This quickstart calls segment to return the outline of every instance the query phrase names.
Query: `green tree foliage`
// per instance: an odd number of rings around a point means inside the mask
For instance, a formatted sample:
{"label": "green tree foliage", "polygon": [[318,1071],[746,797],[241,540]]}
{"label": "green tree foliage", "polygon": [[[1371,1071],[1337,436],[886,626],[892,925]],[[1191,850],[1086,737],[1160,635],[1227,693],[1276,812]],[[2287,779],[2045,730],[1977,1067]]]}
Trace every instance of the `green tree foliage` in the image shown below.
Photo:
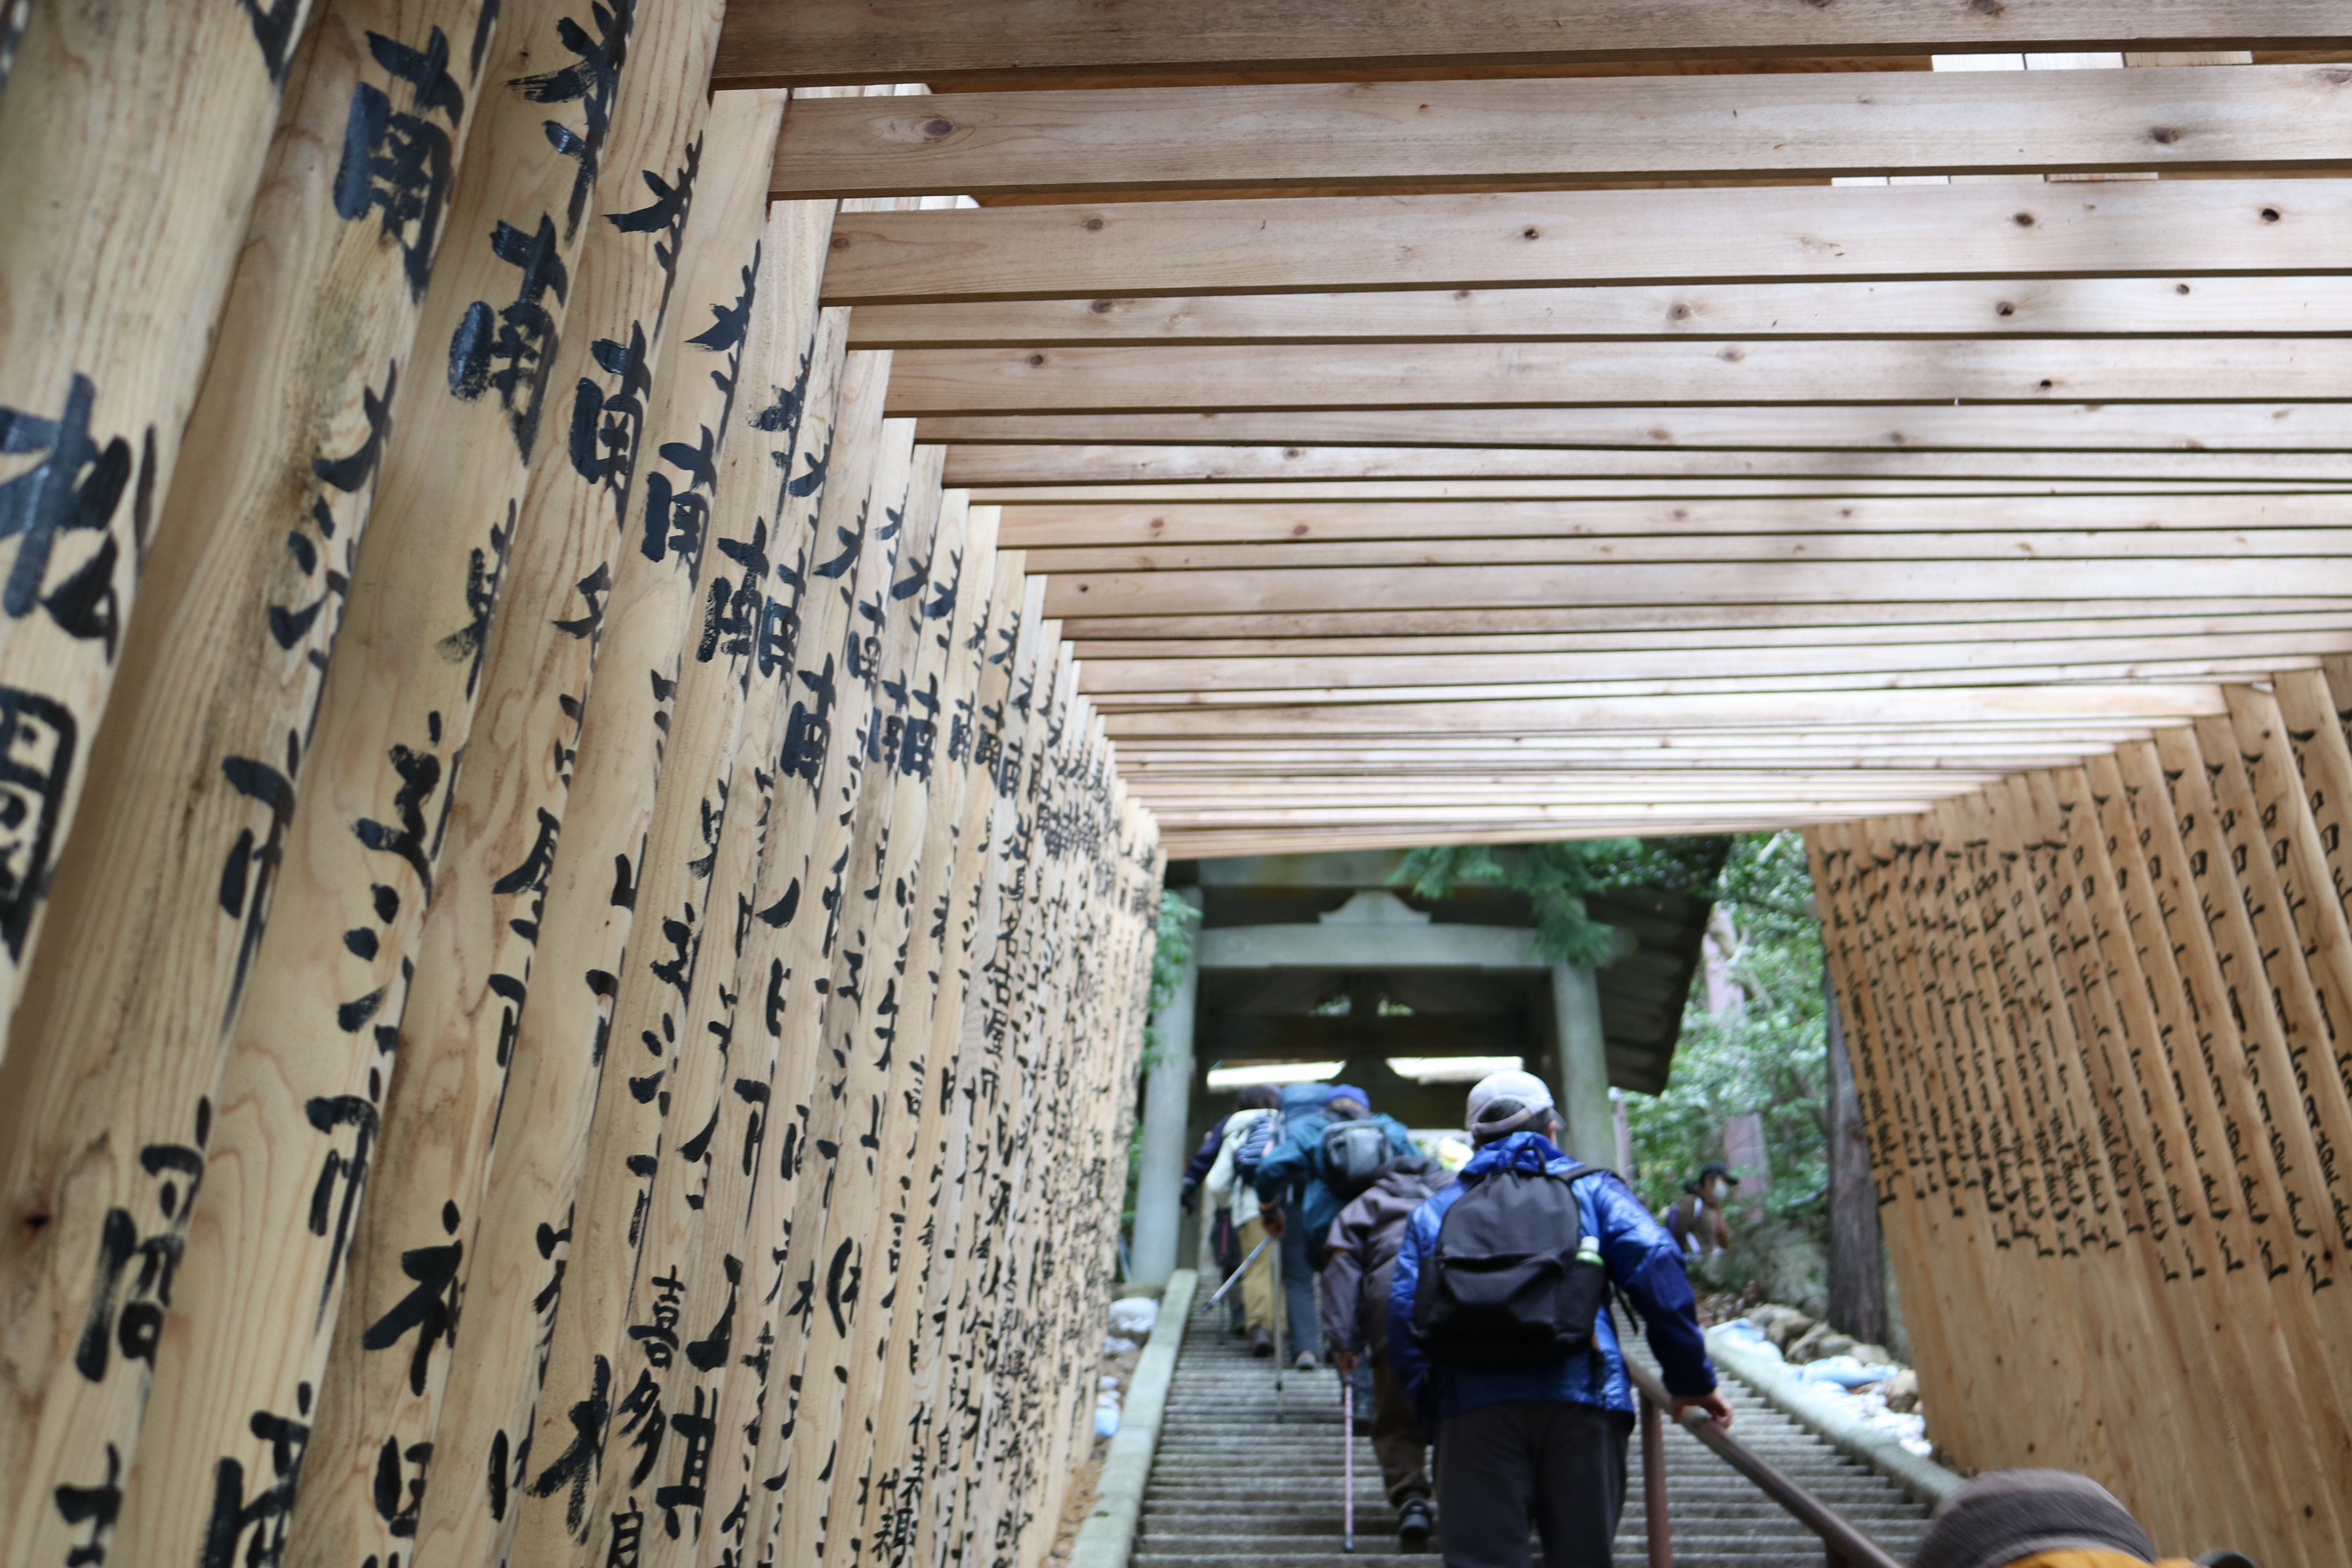
{"label": "green tree foliage", "polygon": [[1731,976],[1747,994],[1742,1016],[1719,1019],[1707,1010],[1703,973],[1694,980],[1669,1088],[1661,1096],[1626,1096],[1636,1167],[1632,1178],[1643,1199],[1660,1212],[1680,1196],[1683,1185],[1705,1162],[1722,1158],[1721,1129],[1731,1116],[1749,1110],[1761,1112],[1769,1163],[1769,1211],[1790,1219],[1819,1218],[1826,1174],[1828,1081],[1819,924],[1806,910],[1811,880],[1800,834],[1744,835],[1730,841],[1711,896],[1730,914],[1738,940],[1729,957]]}
{"label": "green tree foliage", "polygon": [[1730,1117],[1747,1110],[1762,1112],[1770,1164],[1769,1207],[1778,1215],[1816,1214],[1826,1177],[1827,1079],[1819,930],[1807,908],[1810,877],[1801,836],[1783,832],[1737,837],[1581,840],[1509,847],[1433,847],[1411,850],[1391,882],[1425,899],[1447,898],[1460,885],[1486,885],[1524,893],[1535,908],[1538,956],[1575,964],[1600,963],[1608,954],[1612,929],[1587,913],[1586,896],[1634,888],[1664,888],[1711,900],[1729,914],[1738,936],[1730,973],[1746,994],[1744,1016],[1720,1020],[1707,1010],[1703,975],[1695,977],[1669,1088],[1663,1095],[1626,1097],[1637,1172],[1627,1173],[1647,1203],[1663,1212],[1704,1163],[1722,1158],[1721,1129]]}
{"label": "green tree foliage", "polygon": [[1162,890],[1158,916],[1143,1049],[1139,1072],[1147,1076],[1160,1058],[1164,1048],[1158,1019],[1175,996],[1192,950],[1194,928],[1201,920],[1201,911],[1171,890]]}

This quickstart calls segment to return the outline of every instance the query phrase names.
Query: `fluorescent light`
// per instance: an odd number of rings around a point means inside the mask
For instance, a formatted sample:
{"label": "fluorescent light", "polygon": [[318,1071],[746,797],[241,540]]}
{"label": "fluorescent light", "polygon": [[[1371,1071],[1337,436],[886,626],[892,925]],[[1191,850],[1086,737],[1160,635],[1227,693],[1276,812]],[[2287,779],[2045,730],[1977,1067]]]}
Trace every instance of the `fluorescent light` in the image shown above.
{"label": "fluorescent light", "polygon": [[1345,1066],[1342,1060],[1252,1065],[1244,1067],[1212,1068],[1206,1075],[1206,1087],[1213,1090],[1232,1089],[1262,1085],[1283,1085],[1318,1081],[1333,1077]]}
{"label": "fluorescent light", "polygon": [[1474,1083],[1496,1072],[1519,1070],[1525,1058],[1516,1056],[1505,1057],[1387,1058],[1387,1066],[1401,1077],[1424,1084],[1458,1082]]}

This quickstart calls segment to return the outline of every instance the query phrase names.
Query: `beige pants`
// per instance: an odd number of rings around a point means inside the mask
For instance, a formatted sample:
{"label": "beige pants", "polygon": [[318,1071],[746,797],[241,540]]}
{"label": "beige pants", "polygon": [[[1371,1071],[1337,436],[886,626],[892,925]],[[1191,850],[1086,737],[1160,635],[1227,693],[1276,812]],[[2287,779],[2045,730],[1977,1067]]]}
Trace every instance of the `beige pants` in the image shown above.
{"label": "beige pants", "polygon": [[[1275,1321],[1274,1277],[1274,1247],[1270,1246],[1245,1268],[1240,1287],[1246,1329],[1273,1331]],[[1266,1236],[1262,1219],[1251,1217],[1238,1226],[1239,1250],[1245,1259]]]}

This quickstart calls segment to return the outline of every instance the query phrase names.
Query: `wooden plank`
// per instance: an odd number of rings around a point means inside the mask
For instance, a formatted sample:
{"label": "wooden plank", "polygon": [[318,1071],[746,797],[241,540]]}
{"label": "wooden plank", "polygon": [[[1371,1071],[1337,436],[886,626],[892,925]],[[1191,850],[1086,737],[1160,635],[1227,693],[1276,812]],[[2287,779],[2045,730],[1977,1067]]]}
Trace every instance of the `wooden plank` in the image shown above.
{"label": "wooden plank", "polygon": [[[1954,480],[1994,479],[2021,481],[2100,480],[2160,484],[2253,480],[2273,483],[2328,483],[2352,479],[2352,460],[2333,453],[1908,451],[1874,449],[1832,451],[1416,447],[1237,446],[1175,447],[1097,445],[957,445],[948,450],[948,482],[990,491],[1000,504],[1045,504],[1062,495],[1129,493],[1134,500],[1171,501],[1216,496],[1307,494],[1310,488],[1344,483],[1355,495],[1389,489],[1430,498],[1458,494],[1465,480],[1496,486],[1537,480],[1609,480],[1633,495],[1661,480],[1874,480],[1934,489]],[[1013,499],[1003,493],[1006,487],[1024,487]]]}
{"label": "wooden plank", "polygon": [[[744,308],[765,258],[764,184],[745,181],[745,145],[775,113],[733,94],[715,99],[698,176],[697,212],[679,258],[671,329],[688,339],[662,360],[646,410],[646,504],[635,507],[601,630],[600,679],[589,689],[532,963],[536,981],[516,1022],[500,1126],[529,1131],[496,1144],[467,1279],[465,1332],[456,1340],[435,1438],[438,1479],[419,1511],[415,1550],[428,1560],[486,1563],[499,1559],[516,1518],[518,1496],[554,1476],[553,1489],[567,1491],[579,1459],[569,1442],[534,1465],[520,1446],[532,1430],[558,1310],[604,1310],[566,1300],[572,1269],[593,1280],[600,1246],[599,1194],[632,1205],[639,1186],[625,1169],[588,1168],[591,1147],[623,1162],[645,1151],[659,1130],[658,1110],[637,1104],[629,1079],[663,1068],[646,1059],[641,1040],[610,1034],[631,942],[641,909],[650,923],[670,917],[659,854],[657,790],[672,772],[698,784],[707,760],[681,751],[703,732],[699,700],[678,707],[711,682],[685,677],[704,607],[696,579],[703,551],[678,548],[673,532],[646,550],[646,513],[658,524],[712,510],[750,478],[735,459],[740,441],[772,473],[781,448],[790,470],[803,479],[818,450],[832,450],[843,366],[843,333],[837,318],[820,333],[813,311],[815,279],[774,257],[776,281],[793,284],[801,342],[751,363],[751,385],[796,384],[787,369],[808,364],[797,416],[746,427],[755,411],[735,406],[747,353],[773,335],[768,312]],[[614,1126],[635,1116],[652,1123],[646,1145],[633,1145]],[[819,228],[824,214],[790,214],[790,222]],[[665,506],[652,505],[656,479],[671,488]],[[703,431],[714,437],[707,469],[698,460]],[[701,845],[689,812],[676,821]]]}
{"label": "wooden plank", "polygon": [[1349,691],[1384,687],[1482,686],[1529,681],[1764,679],[1822,675],[1871,678],[2049,668],[2058,661],[2074,665],[2279,660],[2282,669],[2301,661],[2309,668],[2324,652],[2352,652],[2352,628],[2273,638],[2181,638],[2158,641],[1989,642],[1836,647],[1832,649],[1655,651],[1612,655],[1401,655],[1332,658],[1306,654],[1270,659],[1200,658],[1088,661],[1081,683],[1098,703],[1157,694],[1190,693],[1203,699],[1258,690]]}
{"label": "wooden plank", "polygon": [[1570,604],[1751,603],[1761,601],[1845,602],[1877,599],[1929,602],[2014,598],[2037,593],[2053,599],[2078,597],[2095,586],[2147,599],[2200,600],[2215,595],[2245,595],[2288,585],[2320,591],[2352,592],[2352,567],[2339,557],[2279,555],[2262,560],[2103,560],[2092,553],[2080,561],[1677,563],[1498,566],[1438,565],[1268,570],[1252,567],[1168,573],[1066,573],[1049,578],[1048,613],[1151,615],[1310,612],[1335,605],[1377,603],[1445,609]]}
{"label": "wooden plank", "polygon": [[1959,668],[1892,672],[1853,671],[1750,676],[1712,675],[1682,679],[1640,678],[1446,683],[1410,681],[1364,686],[1266,686],[1206,690],[1171,684],[1160,689],[1090,694],[1104,713],[1181,710],[1199,711],[1228,710],[1273,705],[1351,705],[1364,702],[1517,700],[1595,698],[1756,695],[1830,691],[1924,690],[2007,682],[2050,683],[2265,679],[2281,668],[2317,669],[2321,655],[2295,657],[2266,655],[2255,658],[2034,664],[2006,669]]}
{"label": "wooden plank", "polygon": [[[0,1192],[28,1225],[0,1264],[19,1350],[0,1362],[1,1558],[47,1563],[104,1548],[113,1519],[68,1519],[57,1506],[63,1487],[102,1495],[132,1459],[152,1360],[105,1349],[115,1328],[160,1312],[173,1278],[167,1267],[109,1301],[94,1263],[119,1223],[163,1257],[178,1257],[197,1172],[143,1169],[142,1152],[205,1150],[227,1012],[265,910],[268,871],[245,847],[281,842],[283,805],[230,788],[226,759],[251,759],[283,775],[289,736],[308,730],[343,605],[327,584],[348,572],[372,504],[393,367],[408,358],[438,213],[386,229],[373,204],[348,220],[336,210],[335,174],[355,92],[407,91],[365,47],[371,29],[421,47],[435,33],[473,38],[479,0],[394,6],[347,0],[320,9],[294,91],[279,102],[247,20],[187,7],[42,13],[27,39],[15,91],[12,110],[79,92],[129,95],[48,161],[26,156],[7,172],[8,200],[110,226],[94,249],[64,226],[19,220],[1,243],[14,328],[38,332],[39,351],[11,337],[5,401],[37,416],[69,384],[50,352],[79,357],[96,392],[90,448],[68,464],[91,503],[106,487],[103,448],[119,435],[147,466],[108,502],[107,531],[68,529],[53,537],[59,569],[146,547],[137,623],[124,613],[108,724],[89,707],[45,785],[37,765],[18,773],[19,826],[9,839],[8,919],[21,922],[47,884],[54,946],[29,972],[12,1024],[41,1047],[0,1058]],[[149,443],[120,416],[129,396],[105,338],[120,329],[137,340],[115,346],[161,371],[137,395],[183,399]],[[478,81],[452,72],[457,91],[423,121],[448,142],[450,175],[463,174]],[[116,136],[148,139],[136,162],[100,185],[77,159],[103,156]],[[268,240],[236,257],[248,223],[221,182],[263,178],[252,221]],[[16,752],[29,758],[40,709],[37,687],[11,694]],[[20,497],[55,464],[28,451],[4,459]],[[227,295],[217,318],[182,290],[217,267]],[[87,768],[90,783],[70,839],[55,811]],[[43,276],[30,251],[71,246],[70,277]],[[235,150],[249,117],[257,154],[275,119],[266,165]],[[115,320],[75,315],[119,285]],[[257,872],[225,908],[225,869]],[[36,197],[22,183],[53,179],[71,199]],[[150,88],[192,68],[202,73],[157,100]],[[186,447],[165,487],[154,462]],[[86,1355],[75,1342],[91,1321],[103,1325]],[[104,665],[108,645],[84,639],[80,652]],[[121,257],[118,243],[164,252]],[[108,281],[119,263],[145,273]],[[201,242],[172,235],[193,221]]]}
{"label": "wooden plank", "polygon": [[1727,189],[1082,205],[859,215],[837,226],[824,286],[826,303],[869,304],[1046,298],[1628,283],[1941,278],[2171,277],[2340,271],[2352,225],[2341,180],[2246,180],[2097,184]]}
{"label": "wooden plank", "polygon": [[1073,617],[1066,623],[1073,637],[1089,642],[1232,637],[1266,639],[1580,635],[1593,632],[1652,633],[1759,631],[1822,627],[1855,629],[1967,623],[1997,637],[2010,622],[2043,623],[2073,616],[2098,621],[2175,610],[2186,617],[2225,617],[2275,611],[2342,614],[2352,603],[2335,599],[2221,599],[2178,604],[2083,598],[2052,601],[1990,600],[1958,605],[1877,601],[1815,605],[1769,602],[1746,605],[1551,605],[1441,610],[1312,609],[1278,615],[1236,614]]}
{"label": "wooden plank", "polygon": [[2267,66],[2222,70],[1950,72],[1284,84],[936,94],[921,99],[838,99],[797,104],[782,126],[771,194],[779,199],[1177,190],[1207,192],[1375,184],[1390,189],[1538,180],[1690,180],[1740,175],[1889,175],[2264,170],[2341,166],[2347,151],[2331,128],[2352,88],[2331,68]]}
{"label": "wooden plank", "polygon": [[1582,0],[1571,5],[1505,0],[1461,10],[1432,9],[1391,0],[1339,8],[1220,0],[1166,13],[1102,9],[1067,0],[1003,0],[979,6],[950,0],[905,0],[885,7],[852,0],[738,0],[723,37],[716,79],[728,86],[903,81],[940,75],[1101,75],[1170,71],[1297,70],[1539,64],[1678,57],[2179,49],[2325,48],[2347,44],[2345,17],[2325,0],[2263,0],[2252,5],[2196,0],[2011,0],[1994,11],[1899,2],[1825,13],[1777,7],[1727,15],[1703,0],[1674,0],[1663,5]]}
{"label": "wooden plank", "polygon": [[[1419,545],[1523,551],[1556,542],[1564,548],[1636,550],[1680,538],[1703,550],[1720,540],[1763,537],[1837,539],[1844,548],[1916,553],[1906,541],[1940,537],[1953,541],[2144,534],[2164,542],[2222,530],[2258,530],[2285,539],[2321,539],[2342,524],[2342,502],[2330,495],[2136,498],[1769,498],[1665,502],[1578,500],[1424,501],[1373,505],[1315,499],[1193,504],[1180,500],[1150,504],[1084,503],[1007,509],[1007,536],[1033,552],[1032,570],[1066,573],[1097,556],[1147,558],[1161,564],[1223,553],[1267,564],[1345,555],[1342,548],[1394,551]],[[1957,553],[1973,553],[1976,546],[1955,542]]]}
{"label": "wooden plank", "polygon": [[2152,721],[2217,714],[2222,703],[2218,687],[2143,685],[2087,687],[1951,689],[1923,692],[1782,694],[1768,697],[1609,699],[1265,708],[1223,712],[1152,711],[1113,715],[1108,721],[1113,738],[1257,734],[1324,735],[1420,733],[1434,729],[1516,731],[1603,728],[1666,731],[1733,727],[1751,723],[1892,723],[1955,721],[1997,723],[2024,719]]}
{"label": "wooden plank", "polygon": [[[173,0],[123,0],[100,8],[14,6],[5,26],[13,68],[0,67],[0,210],[16,216],[0,232],[0,276],[9,304],[0,314],[0,440],[10,458],[0,509],[14,544],[0,622],[0,688],[15,776],[0,895],[0,1053],[62,847],[76,814],[161,503],[167,493],[280,114],[280,92],[310,4],[188,7]],[[103,1538],[105,1527],[60,1518],[47,1501],[9,1511],[15,1551],[56,1555],[68,1537]],[[93,1485],[106,1475],[104,1444],[137,1409],[134,1394],[106,1427],[81,1426],[71,1469]],[[14,1430],[0,1448],[11,1460],[11,1482],[39,1487],[54,1455],[17,1449]]]}
{"label": "wooden plank", "polygon": [[927,418],[918,424],[920,439],[957,444],[1122,443],[1202,447],[1246,442],[1275,447],[1357,446],[1478,448],[1586,447],[1659,452],[1774,448],[1833,452],[2004,452],[2114,451],[2334,453],[2352,445],[2352,409],[2328,404],[1956,405],[1948,403],[1896,406],[1794,405],[1511,409],[1312,410],[1266,414],[986,416]]}
{"label": "wooden plank", "polygon": [[2205,278],[2189,285],[2161,278],[2020,279],[1615,287],[1084,299],[866,307],[852,320],[852,343],[871,349],[1018,348],[1311,342],[1741,339],[2227,335],[2263,333],[2342,335],[2352,314],[2352,279],[2305,278]]}
{"label": "wooden plank", "polygon": [[1257,502],[1359,502],[1380,506],[1424,501],[1574,500],[1604,502],[1741,500],[1749,501],[1889,497],[2071,497],[2320,494],[2341,496],[2352,486],[2352,475],[2313,479],[2256,477],[2230,479],[2093,479],[1720,478],[1400,480],[986,487],[976,491],[987,504],[1038,510],[1128,505],[1207,507]]}
{"label": "wooden plank", "polygon": [[1434,670],[1452,659],[1651,653],[1673,655],[1707,650],[1750,649],[1769,658],[1838,649],[1885,649],[1888,657],[1910,644],[1942,644],[1953,648],[1953,657],[1976,657],[1962,651],[1989,642],[2045,643],[2052,647],[2114,640],[2120,646],[2163,647],[2171,639],[2279,638],[2333,634],[2344,625],[2335,613],[2265,616],[2092,617],[1991,623],[1918,621],[1875,626],[1762,627],[1747,629],[1468,635],[1390,637],[1135,639],[1073,643],[1074,650],[1092,673],[1108,662],[1135,663],[1160,660],[1350,660],[1411,654]]}
{"label": "wooden plank", "polygon": [[273,868],[259,836],[238,875],[270,876],[268,925],[256,938],[235,1016],[189,1022],[228,1033],[206,1165],[230,1175],[196,1192],[142,1429],[162,1436],[129,1466],[113,1550],[123,1562],[190,1562],[274,1538],[285,1522],[266,1502],[256,1512],[231,1480],[266,1500],[293,1468],[292,1426],[307,1427],[347,1274],[342,1268],[381,1118],[455,774],[482,694],[479,679],[533,461],[561,461],[562,416],[546,405],[570,300],[569,275],[593,215],[596,183],[586,153],[603,143],[611,114],[645,112],[653,95],[624,63],[629,18],[611,13],[585,29],[553,3],[510,7],[483,63],[489,82],[561,61],[569,95],[542,102],[502,90],[485,94],[418,320],[427,374],[403,375],[390,405],[373,514],[349,577],[346,610],[312,728],[244,776],[275,807],[265,819],[282,855]]}
{"label": "wooden plank", "polygon": [[1992,402],[2335,400],[2352,395],[2352,377],[2331,342],[2287,338],[2034,340],[1811,340],[1681,342],[1291,344],[919,350],[898,354],[889,411],[906,416],[1394,406],[1559,406],[1587,404],[1695,404]]}
{"label": "wooden plank", "polygon": [[[413,1539],[422,1509],[381,1507],[387,1487],[420,1487],[445,1399],[457,1302],[470,1299],[483,1198],[569,799],[583,710],[600,658],[604,615],[636,519],[632,485],[650,393],[673,336],[669,316],[684,223],[588,224],[573,269],[566,325],[549,384],[572,389],[567,459],[535,463],[499,589],[504,605],[482,654],[482,710],[448,795],[448,816],[399,1035],[398,1068],[383,1106],[367,1202],[357,1215],[346,1263],[345,1301],[317,1388],[320,1406],[303,1463],[313,1482],[295,1512],[288,1550],[299,1561],[388,1561]],[[648,193],[698,178],[707,138],[708,99],[660,91],[663,79],[704,74],[718,34],[718,7],[672,6],[634,29],[627,47],[635,74],[618,107],[620,131],[601,150],[595,201],[604,213],[634,214]],[[793,340],[811,326],[824,236],[803,225],[785,256],[801,305]],[[434,1285],[451,1305],[447,1334],[433,1315],[415,1321],[418,1258],[436,1260]],[[782,112],[781,94],[767,93],[719,122],[722,137],[762,129]],[[504,1263],[528,1268],[533,1251],[527,1241]]]}

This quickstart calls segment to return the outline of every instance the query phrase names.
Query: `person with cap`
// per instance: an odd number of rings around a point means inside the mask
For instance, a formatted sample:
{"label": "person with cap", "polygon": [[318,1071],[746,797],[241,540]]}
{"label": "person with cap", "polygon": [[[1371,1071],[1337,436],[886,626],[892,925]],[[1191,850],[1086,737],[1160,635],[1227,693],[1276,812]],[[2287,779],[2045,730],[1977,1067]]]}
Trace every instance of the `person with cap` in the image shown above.
{"label": "person with cap", "polygon": [[1726,1215],[1726,1187],[1738,1184],[1724,1163],[1712,1162],[1703,1166],[1697,1179],[1685,1184],[1684,1195],[1667,1214],[1666,1226],[1686,1256],[1701,1257],[1728,1249],[1730,1243]]}
{"label": "person with cap", "polygon": [[1270,1235],[1261,1218],[1254,1189],[1242,1176],[1238,1163],[1246,1150],[1257,1147],[1265,1133],[1253,1140],[1252,1130],[1265,1122],[1279,1127],[1276,1092],[1271,1086],[1252,1086],[1240,1091],[1237,1110],[1220,1124],[1221,1146],[1204,1183],[1213,1214],[1229,1214],[1234,1256],[1232,1267],[1244,1267],[1240,1286],[1243,1324],[1254,1354],[1270,1357],[1274,1352],[1275,1294],[1273,1257],[1256,1249]]}
{"label": "person with cap", "polygon": [[1448,1568],[1528,1568],[1530,1524],[1542,1542],[1548,1568],[1607,1564],[1622,1508],[1635,1403],[1605,1294],[1612,1286],[1642,1318],[1676,1415],[1694,1406],[1727,1427],[1733,1413],[1717,1389],[1678,1247],[1616,1174],[1573,1161],[1556,1146],[1559,1121],[1550,1091],[1538,1077],[1517,1071],[1490,1075],[1470,1091],[1467,1121],[1477,1151],[1453,1184],[1419,1205],[1406,1226],[1391,1283],[1387,1324],[1391,1364],[1436,1444],[1436,1496]]}
{"label": "person with cap", "polygon": [[[2090,1478],[2057,1469],[2020,1468],[1991,1471],[1967,1483],[1939,1505],[1914,1558],[1915,1568],[2193,1568],[2183,1559],[2160,1559],[2147,1532],[2118,1500]],[[2234,1551],[2216,1551],[2195,1560],[2207,1568],[2253,1568],[2252,1562]]]}
{"label": "person with cap", "polygon": [[[1255,1182],[1262,1215],[1271,1233],[1285,1241],[1286,1289],[1306,1289],[1309,1314],[1313,1307],[1310,1268],[1318,1272],[1324,1263],[1324,1238],[1342,1205],[1362,1188],[1337,1179],[1327,1154],[1328,1135],[1337,1124],[1354,1123],[1376,1128],[1384,1134],[1389,1157],[1414,1156],[1420,1152],[1404,1126],[1392,1117],[1372,1114],[1365,1090],[1347,1084],[1321,1085],[1321,1107],[1300,1113],[1285,1104],[1285,1135],[1280,1144],[1258,1164]],[[1318,1335],[1297,1338],[1297,1368],[1309,1371],[1318,1364],[1310,1348],[1320,1341]],[[1300,1314],[1295,1308],[1292,1314],[1295,1332]]]}
{"label": "person with cap", "polygon": [[1371,1376],[1370,1436],[1382,1472],[1389,1501],[1398,1511],[1398,1537],[1407,1545],[1418,1544],[1431,1534],[1433,1519],[1425,1444],[1410,1397],[1389,1364],[1386,1322],[1391,1279],[1406,1226],[1417,1205],[1454,1178],[1437,1161],[1418,1154],[1394,1159],[1374,1184],[1342,1208],[1328,1233],[1320,1295],[1322,1326],[1334,1364],[1343,1377],[1355,1377],[1360,1358],[1368,1362]]}

